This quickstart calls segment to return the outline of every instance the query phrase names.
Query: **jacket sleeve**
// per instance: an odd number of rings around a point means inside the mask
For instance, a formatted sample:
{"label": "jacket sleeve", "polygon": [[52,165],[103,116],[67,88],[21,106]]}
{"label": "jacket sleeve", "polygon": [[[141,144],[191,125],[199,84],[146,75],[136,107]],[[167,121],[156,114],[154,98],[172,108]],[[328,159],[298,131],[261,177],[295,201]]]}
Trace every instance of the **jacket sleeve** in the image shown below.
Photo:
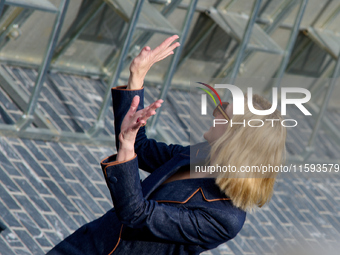
{"label": "jacket sleeve", "polygon": [[[189,146],[173,145],[174,144],[168,145],[161,142],[157,142],[153,139],[148,139],[145,133],[145,127],[141,127],[138,132],[136,137],[135,146],[135,151],[138,155],[138,159],[139,167],[145,171],[152,172],[173,157],[176,153],[184,153],[189,154]],[[120,133],[121,124],[126,114],[130,107],[132,100],[136,95],[140,95],[140,102],[137,110],[144,109],[144,88],[137,90],[127,90],[125,86],[120,86],[112,89],[112,96],[114,117],[114,121],[116,141],[116,146],[118,151],[119,143],[118,136]]]}
{"label": "jacket sleeve", "polygon": [[117,216],[122,223],[130,228],[146,228],[156,237],[167,241],[185,244],[199,245],[207,247],[214,247],[236,236],[242,227],[245,219],[243,214],[239,216],[231,213],[229,214],[223,210],[212,208],[205,208],[189,209],[183,206],[178,207],[160,203],[153,200],[147,200],[143,197],[138,172],[137,154],[133,159],[123,162],[115,162],[115,156],[112,156],[102,161],[102,168],[110,191]]}

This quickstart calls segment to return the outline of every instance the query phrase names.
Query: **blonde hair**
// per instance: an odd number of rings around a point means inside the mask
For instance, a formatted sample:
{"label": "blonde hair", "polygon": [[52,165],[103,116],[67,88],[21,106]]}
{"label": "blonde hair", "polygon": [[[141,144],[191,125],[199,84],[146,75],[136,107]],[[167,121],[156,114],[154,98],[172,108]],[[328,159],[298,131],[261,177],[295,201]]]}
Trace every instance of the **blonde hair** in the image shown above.
{"label": "blonde hair", "polygon": [[[236,115],[232,117],[232,123],[245,121],[246,125],[241,124],[229,125],[225,133],[212,144],[210,155],[210,162],[222,166],[235,166],[238,171],[241,166],[259,167],[262,166],[279,166],[284,162],[285,152],[286,128],[281,125],[282,117],[278,110],[271,114],[262,116],[253,114],[249,109],[247,105],[247,95],[245,98],[245,115]],[[271,199],[275,180],[277,173],[273,171],[264,174],[261,172],[249,172],[245,173],[228,171],[219,173],[216,179],[216,183],[219,187],[232,201],[235,206],[245,210],[251,209],[256,206],[261,207]],[[265,110],[271,108],[271,103],[258,95],[253,95],[253,105],[256,110]],[[262,120],[264,124],[260,127],[251,127],[247,125],[248,121],[252,119]],[[277,119],[280,121],[264,121],[267,119]]]}

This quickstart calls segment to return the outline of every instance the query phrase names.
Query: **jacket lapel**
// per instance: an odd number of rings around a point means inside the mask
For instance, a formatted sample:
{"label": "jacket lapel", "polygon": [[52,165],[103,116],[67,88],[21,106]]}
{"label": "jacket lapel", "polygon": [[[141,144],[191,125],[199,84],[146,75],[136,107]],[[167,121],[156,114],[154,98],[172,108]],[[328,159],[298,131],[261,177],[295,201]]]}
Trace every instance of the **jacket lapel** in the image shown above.
{"label": "jacket lapel", "polygon": [[145,198],[148,198],[151,193],[160,185],[167,179],[175,173],[176,173],[179,168],[184,165],[190,164],[190,157],[186,155],[180,154],[179,155],[173,158],[161,167],[157,169],[145,179],[142,183],[142,191]]}

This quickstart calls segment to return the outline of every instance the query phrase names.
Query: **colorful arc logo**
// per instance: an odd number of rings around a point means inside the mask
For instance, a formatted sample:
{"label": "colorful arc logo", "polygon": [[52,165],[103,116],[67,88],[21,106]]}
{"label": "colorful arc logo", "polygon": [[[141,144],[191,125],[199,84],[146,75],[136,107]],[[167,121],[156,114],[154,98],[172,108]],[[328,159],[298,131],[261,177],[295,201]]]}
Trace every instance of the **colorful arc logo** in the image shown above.
{"label": "colorful arc logo", "polygon": [[[219,101],[220,105],[222,105],[222,103],[221,99],[219,95],[215,89],[209,85],[201,82],[197,82],[197,83],[205,86],[215,93],[215,94],[217,97]],[[202,90],[208,94],[213,100],[215,104],[216,107],[218,105],[214,97],[211,92],[206,89],[198,87],[197,88]],[[202,106],[202,111],[203,115],[206,115],[206,101],[204,102],[203,96],[202,98],[203,99]]]}

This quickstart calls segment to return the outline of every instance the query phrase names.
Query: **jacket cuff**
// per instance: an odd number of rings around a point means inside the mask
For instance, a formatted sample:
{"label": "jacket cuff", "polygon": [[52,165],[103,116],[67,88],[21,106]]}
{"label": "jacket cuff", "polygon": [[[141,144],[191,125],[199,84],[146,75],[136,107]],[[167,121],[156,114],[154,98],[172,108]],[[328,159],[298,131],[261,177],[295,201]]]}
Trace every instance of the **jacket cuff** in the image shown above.
{"label": "jacket cuff", "polygon": [[115,161],[114,162],[108,161],[116,158],[116,154],[103,160],[101,164],[106,178],[106,181],[110,191],[114,206],[119,213],[122,215],[130,213],[131,208],[134,208],[135,204],[143,201],[143,197],[138,168],[138,162],[137,155],[133,158],[131,160],[119,162]]}
{"label": "jacket cuff", "polygon": [[124,110],[128,111],[133,98],[137,95],[140,97],[140,102],[138,108],[138,110],[142,109],[144,105],[144,88],[142,87],[141,89],[133,90],[126,89],[127,85],[122,86],[119,86],[111,89],[112,97],[114,103],[113,106],[114,110],[117,110],[122,108],[122,104],[128,106],[127,109],[125,107]]}
{"label": "jacket cuff", "polygon": [[[143,109],[144,107],[144,88],[142,88],[138,90],[125,90],[126,86],[120,86],[111,89],[113,106],[114,120],[114,125],[116,137],[116,145],[117,151],[119,148],[119,141],[118,136],[120,133],[120,128],[124,117],[130,108],[133,99],[137,94],[140,98],[139,107],[138,105],[137,111]],[[142,130],[145,127],[141,127]]]}
{"label": "jacket cuff", "polygon": [[126,89],[127,87],[127,85],[121,85],[123,86],[118,86],[111,89],[113,90],[117,90],[132,91],[139,91],[144,89],[144,86],[143,86],[139,89]]}
{"label": "jacket cuff", "polygon": [[106,158],[101,161],[101,166],[104,174],[107,179],[108,177],[106,167],[107,169],[107,167],[116,165],[123,164],[129,161],[134,160],[137,156],[136,152],[134,156],[134,157],[130,159],[123,161],[118,161],[116,160],[117,154],[112,155]]}

